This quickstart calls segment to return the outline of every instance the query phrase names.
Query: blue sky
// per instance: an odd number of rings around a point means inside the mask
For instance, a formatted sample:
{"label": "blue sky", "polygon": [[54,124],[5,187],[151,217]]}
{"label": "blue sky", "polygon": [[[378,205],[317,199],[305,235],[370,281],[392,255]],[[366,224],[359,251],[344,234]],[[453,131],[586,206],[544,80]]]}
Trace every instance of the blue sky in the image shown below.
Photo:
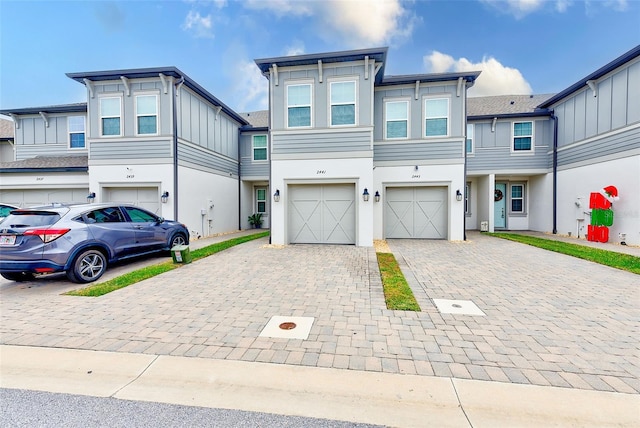
{"label": "blue sky", "polygon": [[433,72],[479,70],[483,72],[469,95],[536,94],[558,92],[640,43],[640,0],[454,0],[450,1],[350,0],[335,1],[275,0],[198,0],[58,1],[0,0],[0,109],[46,106],[87,101],[84,86],[66,77],[64,73],[131,68],[176,66],[237,112],[267,109],[267,81],[252,61],[257,58],[389,46],[386,74],[415,74]]}

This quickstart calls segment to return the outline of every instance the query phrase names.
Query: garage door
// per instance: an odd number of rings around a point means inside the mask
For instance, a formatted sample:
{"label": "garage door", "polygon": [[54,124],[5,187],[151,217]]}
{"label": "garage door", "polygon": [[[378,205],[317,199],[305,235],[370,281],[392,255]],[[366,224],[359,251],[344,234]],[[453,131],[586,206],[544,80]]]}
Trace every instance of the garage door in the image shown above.
{"label": "garage door", "polygon": [[385,220],[385,238],[392,238],[447,239],[448,229],[447,200],[447,187],[399,187],[386,189]]}
{"label": "garage door", "polygon": [[87,203],[88,188],[75,188],[73,189],[40,189],[18,190],[4,190],[0,191],[0,202],[6,203],[22,207],[26,207],[56,203],[70,204],[75,203]]}
{"label": "garage door", "polygon": [[288,189],[288,233],[290,243],[355,244],[355,184],[328,184],[326,185],[290,185]]}
{"label": "garage door", "polygon": [[115,187],[111,188],[104,188],[103,191],[104,202],[112,202],[133,204],[146,209],[157,214],[160,212],[160,195],[157,187],[150,187],[120,188]]}

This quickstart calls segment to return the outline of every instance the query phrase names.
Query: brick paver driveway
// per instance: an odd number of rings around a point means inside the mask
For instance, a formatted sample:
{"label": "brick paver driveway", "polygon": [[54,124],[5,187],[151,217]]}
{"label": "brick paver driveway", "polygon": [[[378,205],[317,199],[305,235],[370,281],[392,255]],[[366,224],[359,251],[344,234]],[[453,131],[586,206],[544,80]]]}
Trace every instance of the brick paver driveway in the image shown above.
{"label": "brick paver driveway", "polygon": [[[468,242],[391,240],[390,247],[400,262],[422,306],[422,312],[389,311],[385,307],[373,248],[303,245],[273,248],[262,238],[99,298],[68,297],[56,293],[70,288],[64,281],[19,286],[0,281],[0,344],[10,344],[175,355],[442,376],[631,393],[640,392],[639,276],[557,254],[479,234],[471,234]],[[257,337],[272,315],[315,317],[308,340],[292,340]],[[431,301],[435,298],[472,300],[487,316],[440,314]]]}

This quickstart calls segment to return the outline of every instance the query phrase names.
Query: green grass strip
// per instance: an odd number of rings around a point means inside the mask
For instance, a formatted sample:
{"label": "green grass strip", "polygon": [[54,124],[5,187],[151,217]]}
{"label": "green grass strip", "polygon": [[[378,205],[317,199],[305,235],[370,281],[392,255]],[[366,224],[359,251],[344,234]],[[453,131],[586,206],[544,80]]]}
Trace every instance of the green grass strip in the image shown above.
{"label": "green grass strip", "polygon": [[[166,261],[158,264],[142,268],[122,275],[107,281],[89,286],[81,289],[69,291],[64,295],[79,296],[97,297],[133,284],[153,277],[177,268],[184,266],[183,264],[176,264],[171,261]],[[239,237],[213,244],[203,248],[195,250],[191,252],[192,260],[195,261],[209,256],[232,247],[246,242],[265,237],[269,235],[269,231],[258,233]]]}
{"label": "green grass strip", "polygon": [[376,253],[379,267],[382,279],[383,287],[387,308],[393,310],[420,311],[421,309],[416,300],[411,289],[408,284],[393,254],[389,253]]}
{"label": "green grass strip", "polygon": [[597,263],[636,274],[640,274],[640,257],[592,247],[560,241],[524,235],[509,233],[487,233],[491,236],[522,243],[547,250],[552,251]]}

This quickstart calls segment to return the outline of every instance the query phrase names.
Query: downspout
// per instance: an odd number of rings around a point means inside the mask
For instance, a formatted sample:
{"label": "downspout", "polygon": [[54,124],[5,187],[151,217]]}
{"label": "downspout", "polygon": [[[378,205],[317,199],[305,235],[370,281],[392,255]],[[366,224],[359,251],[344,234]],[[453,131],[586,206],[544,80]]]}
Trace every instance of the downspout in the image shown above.
{"label": "downspout", "polygon": [[173,112],[173,166],[174,184],[173,188],[174,206],[174,220],[178,221],[178,204],[179,200],[178,185],[178,149],[177,106],[178,89],[184,82],[184,75],[174,83]]}
{"label": "downspout", "polygon": [[558,119],[552,110],[551,119],[554,120],[553,139],[553,228],[552,233],[557,235],[557,161],[558,139]]}
{"label": "downspout", "polygon": [[467,88],[465,82],[464,101],[464,111],[465,123],[464,132],[465,138],[463,144],[464,162],[463,177],[463,241],[467,241],[466,228],[466,212],[464,209],[464,205],[466,201],[467,196],[466,192],[467,174],[467,151],[466,149],[467,145],[466,141],[468,137],[467,132],[468,127],[467,108]]}
{"label": "downspout", "polygon": [[238,145],[237,149],[238,163],[237,171],[238,177],[238,230],[242,230],[242,210],[241,212],[242,204],[241,181],[241,130],[238,126]]}
{"label": "downspout", "polygon": [[268,193],[267,198],[268,198],[270,207],[269,212],[270,212],[269,219],[269,244],[273,243],[272,242],[272,223],[274,218],[273,211],[273,196],[274,189],[272,177],[272,153],[271,118],[272,105],[271,101],[272,91],[272,80],[265,75],[267,77],[269,90],[268,97],[268,109],[267,136],[268,158],[268,173],[269,177],[268,188]]}

